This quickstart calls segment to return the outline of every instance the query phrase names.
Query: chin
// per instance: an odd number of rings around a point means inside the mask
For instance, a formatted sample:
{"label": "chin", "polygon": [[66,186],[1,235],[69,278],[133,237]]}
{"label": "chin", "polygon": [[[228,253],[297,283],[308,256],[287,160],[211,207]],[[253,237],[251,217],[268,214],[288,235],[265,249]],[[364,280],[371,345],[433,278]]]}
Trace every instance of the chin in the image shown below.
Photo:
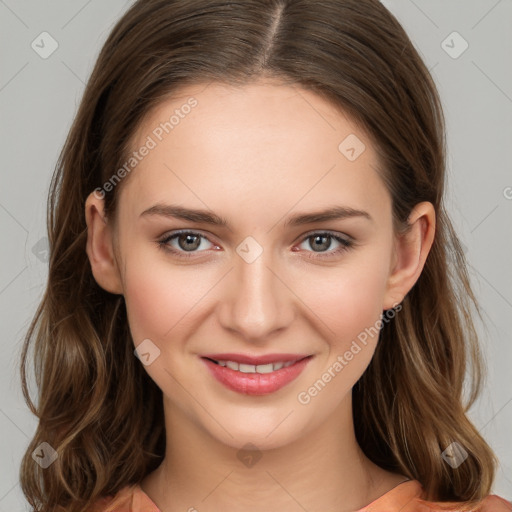
{"label": "chin", "polygon": [[225,433],[221,436],[217,436],[214,432],[211,433],[218,441],[225,445],[237,450],[247,450],[264,451],[282,448],[300,438],[301,434],[299,431],[291,431],[283,430],[282,432],[269,435],[265,432],[258,431],[248,425],[246,429],[241,428],[232,432],[233,438]]}
{"label": "chin", "polygon": [[237,415],[227,415],[222,418],[216,417],[222,427],[214,421],[207,420],[207,424],[203,423],[202,428],[206,428],[211,437],[223,444],[237,450],[244,449],[250,446],[254,449],[262,450],[269,450],[281,448],[296,441],[306,434],[307,428],[307,419],[297,417],[300,411],[296,406],[278,410],[278,414],[270,414],[266,415],[256,409],[241,415],[240,411]]}

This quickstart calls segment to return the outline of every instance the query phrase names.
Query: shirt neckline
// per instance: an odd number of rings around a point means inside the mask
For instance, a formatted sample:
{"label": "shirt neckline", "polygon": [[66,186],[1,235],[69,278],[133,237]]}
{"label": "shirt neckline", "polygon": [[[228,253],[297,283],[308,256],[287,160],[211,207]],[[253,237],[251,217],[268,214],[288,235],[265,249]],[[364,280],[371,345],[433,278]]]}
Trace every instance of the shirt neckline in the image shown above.
{"label": "shirt neckline", "polygon": [[[408,479],[399,483],[374,500],[370,503],[354,512],[369,512],[374,509],[374,507],[383,505],[384,504],[389,505],[393,503],[394,499],[400,497],[400,498],[411,499],[417,495],[417,491],[422,490],[419,481]],[[139,484],[136,484],[134,488],[135,492],[139,493],[143,500],[148,503],[145,504],[155,508],[154,512],[162,512],[159,508],[145,492]]]}

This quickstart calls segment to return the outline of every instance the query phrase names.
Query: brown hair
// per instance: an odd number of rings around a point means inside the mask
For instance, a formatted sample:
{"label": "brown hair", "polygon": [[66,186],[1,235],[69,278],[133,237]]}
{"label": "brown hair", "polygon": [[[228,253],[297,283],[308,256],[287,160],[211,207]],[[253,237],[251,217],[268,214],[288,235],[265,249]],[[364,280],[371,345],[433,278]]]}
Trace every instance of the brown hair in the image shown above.
{"label": "brown hair", "polygon": [[[425,489],[424,499],[442,503],[457,502],[459,510],[472,508],[491,491],[497,459],[466,414],[480,392],[484,376],[472,314],[481,314],[469,281],[464,253],[443,205],[445,174],[445,126],[437,89],[425,65],[398,21],[376,0],[138,0],[113,29],[101,51],[55,169],[48,201],[48,225],[50,248],[49,276],[45,294],[25,338],[21,362],[21,375],[25,399],[40,422],[23,459],[20,474],[23,492],[36,511],[85,511],[100,497],[113,495],[125,486],[137,483],[160,464],[166,448],[162,393],[134,356],[123,297],[105,292],[94,280],[85,250],[87,234],[84,210],[85,199],[96,187],[101,187],[126,160],[132,137],[148,112],[184,85],[217,81],[242,85],[266,76],[316,92],[344,111],[367,132],[380,156],[382,176],[392,198],[394,229],[406,230],[408,215],[417,203],[430,200],[436,211],[436,235],[422,274],[403,301],[401,312],[381,329],[379,342],[371,363],[353,389],[354,417],[357,439],[366,456],[381,467],[418,480]],[[58,459],[43,471],[30,456],[43,440],[57,451]],[[440,453],[455,440],[469,453],[467,459],[455,469],[445,462]],[[30,400],[26,376],[27,357],[31,341],[38,392],[37,408]],[[119,186],[105,195],[106,209],[111,218],[114,214]],[[463,385],[467,369],[472,377],[467,402],[463,404]]]}

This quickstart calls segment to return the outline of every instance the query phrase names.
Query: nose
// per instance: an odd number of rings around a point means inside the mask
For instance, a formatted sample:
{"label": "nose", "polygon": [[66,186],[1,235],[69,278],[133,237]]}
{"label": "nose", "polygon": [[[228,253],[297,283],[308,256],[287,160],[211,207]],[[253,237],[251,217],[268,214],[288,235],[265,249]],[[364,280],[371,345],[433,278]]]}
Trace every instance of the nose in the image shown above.
{"label": "nose", "polygon": [[249,263],[239,256],[235,255],[233,271],[229,273],[219,315],[221,325],[226,329],[236,333],[248,342],[257,343],[262,343],[279,331],[283,331],[293,321],[294,311],[293,292],[288,288],[283,271],[275,266],[266,250],[257,259]]}

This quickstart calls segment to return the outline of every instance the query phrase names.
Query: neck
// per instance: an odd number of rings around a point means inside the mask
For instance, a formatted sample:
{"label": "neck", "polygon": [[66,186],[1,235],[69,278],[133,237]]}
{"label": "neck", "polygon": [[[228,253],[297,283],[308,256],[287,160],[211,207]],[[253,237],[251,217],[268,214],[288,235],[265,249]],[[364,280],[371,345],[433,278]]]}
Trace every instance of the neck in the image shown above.
{"label": "neck", "polygon": [[162,511],[170,512],[187,510],[214,511],[278,511],[319,510],[354,511],[364,507],[406,478],[386,471],[373,464],[364,454],[357,443],[353,427],[351,396],[350,392],[333,416],[325,420],[321,427],[282,447],[261,451],[241,450],[219,442],[197,424],[192,423],[179,411],[164,402],[167,444],[165,458],[157,470],[143,480],[141,487]]}

